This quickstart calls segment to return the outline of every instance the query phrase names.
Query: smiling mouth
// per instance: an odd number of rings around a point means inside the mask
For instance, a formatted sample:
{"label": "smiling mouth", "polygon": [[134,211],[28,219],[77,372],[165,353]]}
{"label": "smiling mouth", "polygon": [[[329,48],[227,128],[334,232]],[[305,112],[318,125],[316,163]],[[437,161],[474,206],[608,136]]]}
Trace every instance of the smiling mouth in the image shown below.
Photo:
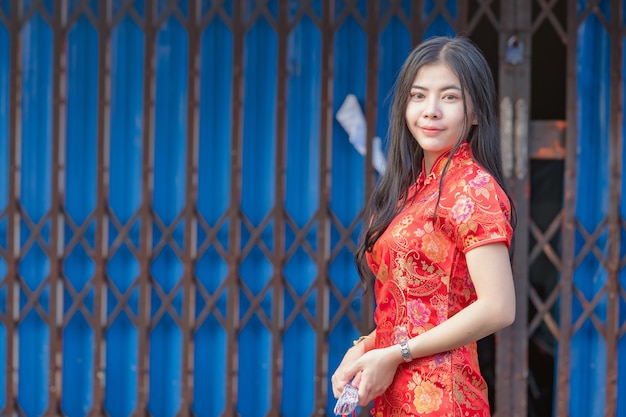
{"label": "smiling mouth", "polygon": [[433,134],[438,133],[442,131],[442,129],[431,127],[420,127],[421,130],[425,133],[429,134]]}

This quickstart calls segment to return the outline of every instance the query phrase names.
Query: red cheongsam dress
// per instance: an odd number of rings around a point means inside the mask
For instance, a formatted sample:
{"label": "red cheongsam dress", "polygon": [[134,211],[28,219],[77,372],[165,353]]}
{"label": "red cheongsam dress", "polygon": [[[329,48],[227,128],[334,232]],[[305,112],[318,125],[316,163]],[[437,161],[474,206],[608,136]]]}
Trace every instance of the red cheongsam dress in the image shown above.
{"label": "red cheongsam dress", "polygon": [[[405,339],[414,337],[440,324],[476,300],[476,293],[468,271],[465,255],[468,251],[481,245],[503,241],[509,248],[512,236],[511,211],[507,196],[491,175],[473,161],[468,143],[463,143],[455,153],[443,180],[440,199],[437,205],[441,175],[450,154],[441,155],[427,176],[424,171],[409,191],[408,204],[391,223],[368,255],[369,265],[376,277],[375,287],[376,308],[375,312],[376,334],[375,346],[379,348],[395,345]],[[422,416],[473,417],[490,417],[486,382],[480,374],[476,342],[452,350],[416,360],[399,366],[392,383],[384,394],[375,399],[372,414],[377,417]]]}

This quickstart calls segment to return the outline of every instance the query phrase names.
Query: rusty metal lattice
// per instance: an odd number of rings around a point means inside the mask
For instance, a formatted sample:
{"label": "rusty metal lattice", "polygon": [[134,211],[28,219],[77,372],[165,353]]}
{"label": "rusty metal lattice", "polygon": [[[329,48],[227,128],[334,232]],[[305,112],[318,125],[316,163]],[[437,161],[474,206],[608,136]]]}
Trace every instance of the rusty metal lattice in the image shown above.
{"label": "rusty metal lattice", "polygon": [[[611,158],[609,162],[610,200],[608,214],[591,227],[577,218],[577,34],[580,27],[591,18],[598,22],[611,39],[611,90],[621,91],[623,28],[621,2],[551,0],[521,1],[461,0],[453,13],[447,0],[404,2],[310,0],[301,2],[235,1],[91,1],[27,2],[0,0],[0,24],[8,34],[9,87],[8,133],[0,132],[0,139],[8,141],[7,203],[0,215],[0,225],[6,236],[0,252],[7,273],[0,280],[0,294],[7,301],[0,309],[0,320],[6,336],[4,415],[28,416],[18,383],[20,360],[20,327],[29,319],[46,326],[48,351],[45,415],[64,415],[64,343],[65,333],[76,320],[87,322],[93,343],[90,416],[108,416],[105,373],[115,364],[107,363],[107,333],[124,319],[137,331],[137,366],[132,415],[150,415],[151,333],[166,321],[180,334],[181,367],[177,416],[194,415],[196,335],[211,319],[224,331],[226,348],[223,416],[237,415],[240,398],[239,336],[247,325],[258,322],[271,339],[268,416],[282,416],[284,335],[301,317],[315,336],[313,415],[325,414],[328,408],[329,338],[344,320],[361,334],[372,328],[373,301],[356,282],[347,290],[336,283],[330,271],[334,262],[354,250],[362,212],[347,219],[333,210],[333,107],[341,98],[334,93],[336,36],[348,22],[359,27],[366,41],[364,103],[369,155],[380,112],[380,37],[391,22],[399,22],[416,45],[435,21],[442,21],[453,30],[483,40],[485,49],[500,50],[513,33],[525,42],[528,61],[517,67],[507,64],[500,52],[497,65],[501,94],[534,102],[529,92],[532,46],[549,32],[564,49],[566,97],[563,119],[550,124],[566,125],[563,142],[547,153],[529,155],[531,159],[562,159],[563,205],[551,219],[534,218],[528,200],[532,174],[510,179],[515,198],[519,203],[519,242],[515,262],[519,294],[527,301],[520,309],[522,319],[499,335],[496,369],[496,415],[528,415],[528,401],[542,397],[527,358],[529,341],[540,332],[547,350],[555,350],[554,416],[568,416],[572,393],[570,341],[588,323],[606,343],[607,364],[618,362],[618,345],[626,331],[626,323],[620,321],[620,304],[626,302],[626,291],[619,278],[626,261],[620,241],[626,222],[620,212],[622,148],[621,95],[611,95]],[[304,19],[311,23],[320,36],[320,118],[318,208],[302,223],[287,209],[288,121],[289,36]],[[261,19],[276,36],[275,173],[272,186],[273,207],[258,220],[243,210],[244,124],[246,37]],[[228,200],[225,211],[210,220],[200,209],[200,107],[203,34],[218,20],[232,35],[230,123]],[[175,216],[166,216],[155,209],[155,138],[158,31],[169,21],[176,21],[187,37],[184,179],[184,200]],[[112,142],[112,39],[115,29],[128,18],[138,29],[144,41],[142,83],[140,189],[133,212],[122,214],[111,204]],[[69,212],[67,205],[68,36],[84,18],[97,35],[95,162],[96,189],[91,210],[82,217]],[[22,110],[25,100],[22,30],[34,19],[40,19],[51,35],[50,151],[47,175],[49,200],[43,213],[34,213],[23,194],[22,158],[33,149],[23,149]],[[608,275],[606,282],[592,295],[580,288],[574,278],[578,267],[588,258],[594,259]],[[283,268],[301,252],[316,265],[315,278],[302,289],[284,275]],[[240,267],[250,256],[257,256],[272,270],[266,281],[255,288]],[[617,415],[617,366],[606,372],[605,416]],[[182,271],[176,283],[164,284],[153,268],[159,257],[166,257]],[[199,261],[207,256],[226,271],[210,285],[198,276]],[[117,257],[127,257],[137,270],[131,282],[120,282],[110,267]],[[82,283],[67,274],[65,263],[74,257],[85,257],[89,276]],[[560,277],[553,286],[539,286],[532,268],[543,262]],[[364,162],[362,187],[367,196],[376,183],[372,162]],[[25,265],[33,260],[42,265],[41,279],[36,282],[24,272]],[[283,292],[293,305],[285,315]],[[571,306],[576,303],[582,311],[575,315]],[[329,303],[338,305],[331,314]],[[605,303],[607,313],[598,312]]]}

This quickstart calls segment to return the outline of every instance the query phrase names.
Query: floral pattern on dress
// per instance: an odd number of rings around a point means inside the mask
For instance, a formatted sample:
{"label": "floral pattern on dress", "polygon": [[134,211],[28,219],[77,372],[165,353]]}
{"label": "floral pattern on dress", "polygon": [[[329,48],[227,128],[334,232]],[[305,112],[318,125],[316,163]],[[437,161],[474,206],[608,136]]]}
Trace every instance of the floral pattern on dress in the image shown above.
{"label": "floral pattern on dress", "polygon": [[[423,414],[430,413],[439,409],[442,403],[443,395],[443,390],[439,388],[434,384],[428,380],[424,380],[417,384],[416,384],[413,390],[414,401],[413,402],[415,409],[418,413]],[[413,384],[409,384],[408,388],[411,389]]]}
{"label": "floral pattern on dress", "polygon": [[[440,324],[476,300],[476,295],[464,256],[466,252],[482,244],[500,242],[510,245],[512,236],[510,207],[506,196],[495,180],[472,159],[468,143],[464,143],[456,152],[443,179],[442,195],[439,197],[439,183],[448,155],[443,155],[437,160],[428,176],[422,175],[409,191],[407,205],[390,225],[367,255],[369,265],[376,277],[374,288],[376,300],[376,347],[386,347],[418,335]],[[486,382],[480,374],[476,342],[447,352],[418,359],[398,367],[393,382],[384,394],[375,399],[373,415],[380,417],[421,416],[471,417],[486,417],[490,415]]]}

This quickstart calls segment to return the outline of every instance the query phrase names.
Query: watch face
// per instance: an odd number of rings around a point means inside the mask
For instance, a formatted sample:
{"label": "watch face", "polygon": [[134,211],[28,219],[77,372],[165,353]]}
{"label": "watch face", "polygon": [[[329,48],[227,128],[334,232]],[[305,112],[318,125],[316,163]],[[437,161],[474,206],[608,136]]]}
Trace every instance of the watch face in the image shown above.
{"label": "watch face", "polygon": [[404,341],[400,343],[400,348],[403,359],[407,362],[411,361],[413,358],[411,357],[409,348],[407,342]]}

